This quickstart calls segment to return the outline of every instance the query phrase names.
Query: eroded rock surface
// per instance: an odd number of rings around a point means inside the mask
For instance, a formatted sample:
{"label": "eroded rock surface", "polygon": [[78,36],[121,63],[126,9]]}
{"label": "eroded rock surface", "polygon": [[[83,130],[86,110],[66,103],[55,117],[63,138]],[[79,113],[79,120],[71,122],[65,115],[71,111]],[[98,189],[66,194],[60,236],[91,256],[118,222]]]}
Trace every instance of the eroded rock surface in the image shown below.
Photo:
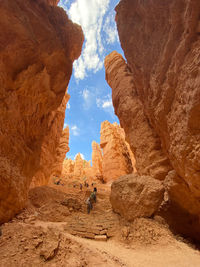
{"label": "eroded rock surface", "polygon": [[[164,180],[169,170],[174,169],[175,173],[170,179],[165,179],[170,183],[166,187],[176,210],[175,214],[180,212],[189,218],[195,217],[196,229],[200,226],[199,210],[200,206],[200,115],[200,41],[199,37],[200,31],[200,4],[199,0],[158,1],[121,0],[116,9],[116,21],[121,45],[127,60],[127,65],[121,56],[115,53],[110,55],[106,60],[106,74],[107,80],[113,90],[113,103],[121,124],[125,130],[127,138],[135,155],[137,171],[142,174],[141,166],[153,176]],[[191,230],[191,236],[199,239],[198,234]],[[184,224],[182,220],[182,228],[184,233]]]}
{"label": "eroded rock surface", "polygon": [[112,124],[108,121],[104,121],[101,125],[100,145],[103,150],[103,155],[102,170],[103,180],[106,182],[115,180],[122,175],[128,174],[133,172],[133,168],[131,159],[127,146],[125,142],[125,137],[123,133],[123,131],[117,123]]}
{"label": "eroded rock surface", "polygon": [[47,185],[51,175],[56,174],[61,174],[62,170],[62,166],[65,155],[69,150],[69,145],[68,147],[69,139],[69,130],[68,126],[64,131],[62,131],[64,122],[66,105],[69,99],[69,95],[66,94],[60,106],[56,111],[51,113],[51,122],[50,127],[47,134],[44,138],[41,150],[40,161],[40,165],[39,169],[36,173],[33,178],[30,186],[31,188],[37,186]]}
{"label": "eroded rock surface", "polygon": [[164,192],[164,188],[160,181],[153,178],[149,176],[140,176],[136,174],[132,174],[124,176],[120,177],[120,178],[112,183],[111,190],[110,200],[114,211],[118,213],[124,217],[128,220],[132,220],[138,217],[151,217],[158,209],[163,199]]}
{"label": "eroded rock surface", "polygon": [[99,144],[94,141],[92,143],[92,165],[93,171],[95,175],[102,175],[102,163],[103,159],[102,156],[102,152]]}
{"label": "eroded rock surface", "polygon": [[[37,0],[33,1],[17,0],[2,0],[0,7],[0,29],[1,33],[0,38],[0,96],[1,100],[0,109],[0,215],[0,222],[8,220],[16,213],[25,206],[29,186],[32,178],[40,168],[41,150],[45,137],[52,128],[54,123],[54,118],[58,108],[61,104],[72,72],[72,62],[80,56],[83,39],[83,35],[80,26],[72,23],[68,18],[64,10],[56,6],[57,1],[50,0],[46,1]],[[62,129],[58,132],[59,140],[62,133]]]}
{"label": "eroded rock surface", "polygon": [[136,166],[137,172],[141,175],[149,175],[161,180],[164,179],[171,167],[170,166],[169,161],[162,151],[159,137],[149,123],[148,119],[145,114],[142,103],[138,97],[136,87],[135,89],[133,76],[125,61],[121,55],[115,51],[108,55],[105,59],[106,78],[108,83],[112,89],[112,97],[116,115],[119,117],[120,123],[126,133],[126,138],[130,145],[130,147],[134,154],[136,159]]}

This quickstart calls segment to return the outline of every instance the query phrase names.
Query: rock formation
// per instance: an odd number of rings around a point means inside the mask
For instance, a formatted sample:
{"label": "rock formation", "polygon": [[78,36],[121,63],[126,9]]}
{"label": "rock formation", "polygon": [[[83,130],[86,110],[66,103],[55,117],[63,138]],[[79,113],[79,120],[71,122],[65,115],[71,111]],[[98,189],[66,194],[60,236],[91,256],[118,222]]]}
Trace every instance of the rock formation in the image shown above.
{"label": "rock formation", "polygon": [[93,170],[91,166],[91,162],[83,159],[80,153],[78,153],[75,159],[76,160],[69,159],[65,159],[63,163],[62,175],[62,179],[67,180],[71,180],[73,179],[80,180],[86,177],[87,179],[89,178],[93,178],[94,174],[93,175]]}
{"label": "rock formation", "polygon": [[62,175],[67,176],[65,175],[72,174],[74,173],[74,162],[73,160],[69,158],[70,159],[65,159],[63,162],[63,164]]}
{"label": "rock formation", "polygon": [[[1,52],[0,57],[0,95],[1,99],[0,112],[0,213],[0,222],[7,221],[21,209],[25,206],[28,191],[32,178],[40,168],[41,155],[43,154],[43,145],[45,138],[54,126],[55,118],[57,115],[57,110],[61,104],[72,72],[72,62],[80,56],[83,39],[83,35],[80,26],[72,23],[68,18],[63,9],[56,6],[57,0],[31,0],[27,1],[23,0],[2,0],[0,7],[0,48]],[[55,156],[56,145],[62,133],[62,126],[57,130],[56,137],[56,142],[52,140],[52,151]]]}
{"label": "rock formation", "polygon": [[111,203],[114,211],[118,213],[130,221],[138,217],[151,217],[158,209],[163,199],[164,192],[164,188],[159,180],[154,179],[150,176],[140,176],[136,174],[131,174],[129,175],[123,176],[118,179],[112,183],[111,193],[110,198]]}
{"label": "rock formation", "polygon": [[83,175],[84,161],[81,156],[79,152],[75,159],[74,168],[74,175],[80,177]]}
{"label": "rock formation", "polygon": [[92,143],[92,165],[93,171],[95,175],[102,175],[102,152],[99,144],[94,141]]}
{"label": "rock formation", "polygon": [[[139,174],[149,174],[156,178],[164,180],[170,199],[170,206],[174,213],[174,221],[179,213],[179,220],[182,224],[182,232],[188,233],[195,238],[200,239],[200,234],[199,230],[195,233],[194,229],[200,229],[200,125],[199,121],[200,115],[200,81],[199,77],[200,55],[200,41],[199,37],[200,31],[200,4],[199,0],[162,1],[156,0],[152,1],[126,0],[121,0],[116,9],[116,20],[120,40],[127,62],[118,54],[114,52],[106,58],[105,63],[107,80],[112,89],[112,94],[115,111],[126,134],[127,139],[136,158],[136,167]],[[180,214],[188,218],[188,222],[184,224]]]}
{"label": "rock formation", "polygon": [[164,179],[171,167],[167,158],[162,151],[160,140],[154,129],[150,126],[149,122],[144,113],[142,104],[137,95],[132,74],[122,56],[116,52],[113,52],[105,58],[106,79],[112,90],[112,97],[116,115],[118,116],[121,124],[126,133],[126,138],[136,158],[136,169],[140,175],[149,175],[161,180]]}
{"label": "rock formation", "polygon": [[61,174],[62,170],[62,164],[66,154],[69,150],[68,144],[69,140],[69,130],[68,126],[64,131],[62,131],[64,122],[66,105],[69,98],[69,94],[66,94],[60,106],[56,111],[57,112],[52,112],[51,122],[52,121],[54,122],[50,124],[50,127],[47,134],[44,138],[41,150],[40,161],[40,165],[39,169],[34,176],[31,183],[30,188],[37,186],[47,185],[49,180],[50,176],[54,174]]}
{"label": "rock formation", "polygon": [[122,136],[121,132],[123,131],[117,123],[112,124],[107,121],[104,121],[101,125],[100,145],[103,150],[103,155],[102,170],[103,180],[106,182],[114,180],[118,178],[119,176],[131,173],[133,172],[133,168],[130,155],[124,139],[124,133]]}
{"label": "rock formation", "polygon": [[52,174],[58,176],[60,176],[62,172],[63,166],[63,162],[65,158],[67,152],[70,150],[69,145],[69,128],[68,126],[63,130],[62,135],[60,139],[59,145],[56,150],[56,154],[55,163],[53,165],[53,169]]}

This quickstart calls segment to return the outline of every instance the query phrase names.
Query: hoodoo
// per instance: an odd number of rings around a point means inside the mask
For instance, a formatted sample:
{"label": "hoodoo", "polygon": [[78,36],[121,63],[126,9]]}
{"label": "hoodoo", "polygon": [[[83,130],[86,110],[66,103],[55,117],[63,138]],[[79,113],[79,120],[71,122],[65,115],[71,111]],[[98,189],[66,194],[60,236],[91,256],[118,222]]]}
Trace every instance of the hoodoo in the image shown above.
{"label": "hoodoo", "polygon": [[122,175],[129,174],[133,172],[133,165],[131,159],[131,157],[129,151],[128,146],[126,145],[124,132],[122,128],[116,123],[111,124],[110,122],[106,121],[104,121],[101,125],[100,145],[103,151],[102,170],[103,180],[106,182],[113,181],[120,177]]}
{"label": "hoodoo", "polygon": [[127,62],[116,52],[111,53],[105,60],[106,78],[112,89],[112,94],[115,111],[126,134],[128,140],[136,158],[136,167],[139,174],[149,174],[155,178],[164,180],[165,186],[169,196],[169,218],[171,213],[173,225],[182,232],[197,239],[200,239],[200,159],[200,81],[199,77],[200,63],[200,41],[199,36],[200,30],[199,26],[200,4],[199,0],[158,1],[121,0],[116,9],[116,20],[120,40]]}
{"label": "hoodoo", "polygon": [[[0,223],[8,220],[25,206],[28,191],[32,178],[40,168],[41,157],[43,153],[42,148],[48,134],[51,138],[52,152],[55,156],[57,146],[62,134],[63,120],[60,124],[56,118],[58,115],[58,109],[62,102],[72,71],[72,62],[79,57],[84,39],[81,27],[71,22],[63,9],[56,6],[59,0],[31,0],[27,1],[23,0],[2,0],[0,7],[0,48],[1,52],[0,57],[0,98],[1,96],[0,117]],[[59,125],[59,127],[54,127],[54,123]],[[52,132],[53,127],[55,132]]]}

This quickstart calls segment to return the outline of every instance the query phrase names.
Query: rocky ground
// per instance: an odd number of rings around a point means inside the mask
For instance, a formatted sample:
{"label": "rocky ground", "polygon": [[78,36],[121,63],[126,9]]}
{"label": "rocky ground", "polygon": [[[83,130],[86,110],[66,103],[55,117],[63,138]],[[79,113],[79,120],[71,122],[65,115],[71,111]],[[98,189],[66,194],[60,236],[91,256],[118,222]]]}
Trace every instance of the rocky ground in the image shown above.
{"label": "rocky ground", "polygon": [[136,267],[157,266],[167,267],[180,266],[178,267],[200,266],[200,252],[193,246],[180,237],[173,235],[168,228],[162,218],[157,216],[153,219],[137,219],[132,223],[123,220],[116,214],[112,212],[109,200],[110,188],[105,185],[98,186],[98,198],[96,203],[92,212],[88,215],[86,211],[85,200],[90,193],[92,188],[80,190],[74,187],[70,184],[63,185],[53,185],[50,187],[39,187],[31,190],[29,194],[29,204],[25,210],[8,223],[2,225],[2,235],[0,238],[0,266],[5,267],[20,266],[78,266],[132,266]]}

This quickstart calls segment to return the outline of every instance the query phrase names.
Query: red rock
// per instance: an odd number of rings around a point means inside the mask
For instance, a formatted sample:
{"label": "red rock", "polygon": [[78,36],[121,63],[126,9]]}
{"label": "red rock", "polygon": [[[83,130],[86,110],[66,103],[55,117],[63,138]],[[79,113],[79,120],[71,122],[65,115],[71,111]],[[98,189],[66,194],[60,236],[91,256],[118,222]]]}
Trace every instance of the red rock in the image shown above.
{"label": "red rock", "polygon": [[[200,56],[199,24],[200,4],[199,0],[157,1],[121,0],[116,9],[116,19],[120,42],[126,58],[127,63],[116,53],[109,56],[106,62],[106,77],[113,90],[113,103],[121,124],[125,131],[128,140],[136,158],[136,167],[139,174],[148,173],[157,178],[165,179],[169,171],[173,168],[175,172],[167,189],[174,208],[174,215],[182,213],[183,217],[194,218],[191,228],[196,229],[200,227],[199,203],[200,193],[200,125],[199,121],[200,115],[200,80],[199,76]],[[198,239],[198,232],[191,231],[190,235]],[[182,233],[186,230],[183,219],[182,224]],[[178,220],[175,215],[174,220]]]}
{"label": "red rock", "polygon": [[103,150],[103,155],[102,170],[103,180],[106,182],[115,180],[122,175],[128,174],[133,172],[133,168],[129,152],[125,142],[124,134],[122,134],[123,129],[121,129],[119,125],[116,123],[112,124],[107,121],[104,121],[101,125],[100,145]]}
{"label": "red rock", "polygon": [[[63,99],[72,71],[72,62],[80,56],[83,39],[83,35],[80,26],[72,23],[68,18],[64,10],[53,5],[58,1],[49,1],[52,6],[38,0],[34,1],[16,0],[2,0],[0,7],[0,48],[1,52],[0,59],[0,96],[2,100],[0,107],[0,192],[0,222],[8,221],[15,214],[24,207],[27,199],[27,194],[32,178],[40,168],[40,162],[43,143],[48,132],[53,127],[55,114]],[[56,134],[60,138],[62,130]]]}
{"label": "red rock", "polygon": [[51,121],[54,123],[50,123],[50,127],[47,134],[44,138],[40,158],[40,168],[34,176],[31,183],[30,187],[32,188],[38,186],[47,185],[51,176],[55,175],[59,176],[62,171],[62,166],[65,155],[69,150],[68,144],[69,140],[69,130],[68,126],[64,131],[62,131],[64,122],[66,105],[70,95],[66,94],[60,106],[56,111],[57,112],[52,112]]}
{"label": "red rock", "polygon": [[140,176],[136,174],[132,174],[123,176],[118,179],[112,183],[111,190],[110,200],[114,211],[118,213],[124,217],[128,220],[133,220],[138,217],[151,217],[158,209],[163,199],[164,192],[164,188],[160,181],[153,178],[149,176]]}
{"label": "red rock", "polygon": [[102,175],[102,152],[99,144],[94,141],[92,143],[92,167],[94,175]]}

